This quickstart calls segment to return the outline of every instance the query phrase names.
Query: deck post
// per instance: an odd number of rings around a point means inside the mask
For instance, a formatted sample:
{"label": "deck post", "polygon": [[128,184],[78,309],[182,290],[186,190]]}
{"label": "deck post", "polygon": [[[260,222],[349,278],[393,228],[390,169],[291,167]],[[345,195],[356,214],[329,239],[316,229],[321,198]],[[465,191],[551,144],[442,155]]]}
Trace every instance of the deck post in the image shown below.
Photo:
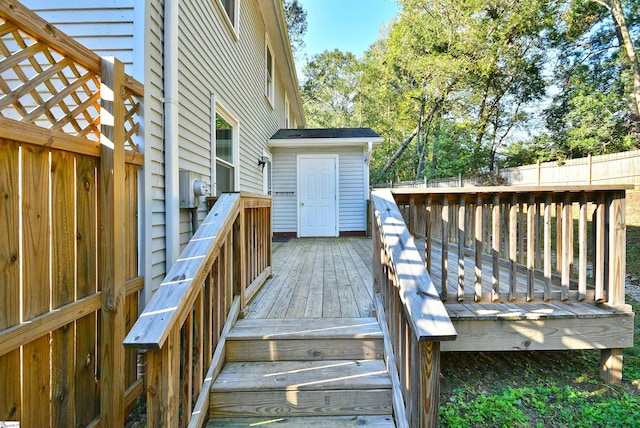
{"label": "deck post", "polygon": [[[626,240],[626,231],[625,214],[626,204],[624,191],[612,193],[608,208],[609,227],[608,240],[608,288],[607,301],[610,306],[621,306],[625,304]],[[606,349],[601,351],[601,377],[604,382],[610,384],[622,384],[623,349]]]}
{"label": "deck post", "polygon": [[618,385],[622,383],[623,352],[623,349],[604,349],[601,351],[600,370],[600,376],[602,381],[608,384]]}
{"label": "deck post", "polygon": [[626,211],[625,191],[614,192],[609,203],[609,210],[608,257],[608,291],[607,300],[609,305],[616,306],[625,305],[625,299],[626,245],[626,236],[625,209]]}
{"label": "deck post", "polygon": [[411,424],[411,426],[428,427],[437,427],[439,424],[439,404],[440,348],[440,342],[417,342],[419,363],[418,368],[419,383],[416,391],[419,391],[419,397],[416,402],[419,413],[418,424]]}
{"label": "deck post", "polygon": [[100,114],[101,128],[99,180],[99,214],[100,218],[99,233],[99,279],[102,292],[101,319],[100,370],[100,426],[120,426],[124,425],[125,352],[122,343],[126,333],[124,268],[125,264],[125,193],[125,155],[124,151],[125,129],[123,121],[125,114],[124,100],[121,95],[124,87],[124,65],[118,60],[112,57],[101,59],[101,110]]}
{"label": "deck post", "polygon": [[[235,294],[239,295],[240,301],[240,316],[244,318],[246,309],[245,292],[249,276],[247,272],[249,268],[250,262],[247,255],[247,248],[251,245],[255,245],[255,242],[249,242],[247,234],[247,212],[245,208],[245,200],[241,196],[240,201],[240,209],[237,221],[237,226],[234,247],[234,262],[238,268],[238,278],[235,278],[238,289],[234,290]],[[248,226],[254,229],[257,218],[253,218],[254,222],[250,222]],[[253,257],[258,257],[255,253]]]}

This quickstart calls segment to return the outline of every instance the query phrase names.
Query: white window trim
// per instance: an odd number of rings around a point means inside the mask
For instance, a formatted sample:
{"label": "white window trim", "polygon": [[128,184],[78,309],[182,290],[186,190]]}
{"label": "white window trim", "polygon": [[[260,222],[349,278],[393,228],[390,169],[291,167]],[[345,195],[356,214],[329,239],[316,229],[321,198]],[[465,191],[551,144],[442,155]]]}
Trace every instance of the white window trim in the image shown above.
{"label": "white window trim", "polygon": [[290,129],[291,127],[290,105],[286,91],[285,93],[285,101],[284,124],[284,128],[286,129]]}
{"label": "white window trim", "polygon": [[[268,101],[271,107],[274,108],[275,102],[275,59],[268,35],[269,34],[265,33],[264,64],[264,71],[265,93],[265,97]],[[272,78],[270,83],[268,79],[267,61],[267,57],[268,51],[271,55],[271,74]]]}
{"label": "white window trim", "polygon": [[224,21],[228,29],[231,33],[235,40],[238,41],[240,32],[239,33],[240,20],[241,0],[235,0],[235,6],[234,10],[235,12],[233,22],[229,16],[228,16],[227,12],[222,4],[221,0],[213,0],[216,5],[217,5],[220,15],[222,15]]}
{"label": "white window trim", "polygon": [[[264,195],[268,195],[268,185],[269,179],[268,175],[270,171],[272,174],[273,166],[273,161],[272,154],[268,152],[265,150],[263,150],[263,157],[266,157],[268,159],[268,163],[271,164],[271,168],[268,167],[268,165],[265,165],[263,171],[263,193]],[[273,177],[271,177],[271,182],[273,187],[273,178]],[[273,188],[272,189],[271,188],[273,194]]]}
{"label": "white window trim", "polygon": [[239,146],[240,122],[219,102],[217,100],[215,95],[211,92],[210,104],[211,118],[210,131],[211,147],[210,164],[211,172],[212,194],[215,196],[219,196],[217,189],[216,177],[216,171],[218,159],[216,156],[216,115],[220,115],[224,119],[234,128],[233,137],[233,164],[221,159],[219,161],[234,168],[234,191],[237,192],[239,188]]}

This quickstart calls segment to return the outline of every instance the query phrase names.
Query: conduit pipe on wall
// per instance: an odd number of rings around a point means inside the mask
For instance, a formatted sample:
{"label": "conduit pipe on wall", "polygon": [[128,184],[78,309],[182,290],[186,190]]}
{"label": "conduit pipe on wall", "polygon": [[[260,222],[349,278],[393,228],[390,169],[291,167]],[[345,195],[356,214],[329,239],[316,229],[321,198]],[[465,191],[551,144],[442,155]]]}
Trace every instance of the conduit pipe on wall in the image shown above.
{"label": "conduit pipe on wall", "polygon": [[166,241],[166,272],[170,269],[179,256],[179,144],[178,121],[179,117],[178,64],[178,43],[179,39],[178,26],[179,0],[164,0],[164,46],[163,50],[164,58],[163,62],[164,94],[163,102],[164,110],[165,187],[165,219]]}

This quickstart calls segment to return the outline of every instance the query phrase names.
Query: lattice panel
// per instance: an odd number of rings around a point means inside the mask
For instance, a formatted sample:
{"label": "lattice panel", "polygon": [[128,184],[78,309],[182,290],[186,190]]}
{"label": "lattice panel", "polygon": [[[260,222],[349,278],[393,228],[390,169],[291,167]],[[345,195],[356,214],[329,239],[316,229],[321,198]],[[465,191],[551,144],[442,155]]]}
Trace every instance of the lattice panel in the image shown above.
{"label": "lattice panel", "polygon": [[[30,35],[11,21],[0,18],[0,116],[96,141],[100,140],[100,76],[67,56],[58,52]],[[135,94],[123,88],[121,95],[124,99],[126,112],[124,120],[125,126],[125,149],[140,152],[136,138],[140,131],[141,104]]]}
{"label": "lattice panel", "polygon": [[4,117],[94,140],[99,140],[99,76],[34,39],[10,22],[4,20],[0,26],[0,90],[2,94],[0,101],[0,114]]}
{"label": "lattice panel", "polygon": [[140,124],[141,104],[133,93],[128,91],[124,96],[124,103],[126,111],[124,120],[125,132],[125,148],[136,152],[140,152],[139,146],[136,142],[136,136],[138,136],[140,131]]}

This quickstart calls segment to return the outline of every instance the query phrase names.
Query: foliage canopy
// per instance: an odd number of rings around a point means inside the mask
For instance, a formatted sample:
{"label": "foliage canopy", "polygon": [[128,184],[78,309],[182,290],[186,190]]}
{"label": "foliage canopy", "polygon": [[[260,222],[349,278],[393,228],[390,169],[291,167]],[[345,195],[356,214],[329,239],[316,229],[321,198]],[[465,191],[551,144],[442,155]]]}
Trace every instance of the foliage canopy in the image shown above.
{"label": "foliage canopy", "polygon": [[497,167],[615,152],[638,147],[640,140],[637,96],[640,92],[640,69],[637,65],[638,34],[640,30],[640,5],[636,0],[398,0],[401,11],[361,59],[348,52],[327,51],[311,59],[306,66],[302,94],[310,126],[319,127],[371,126],[386,139],[374,153],[372,160],[372,181],[417,179],[487,172]]}

